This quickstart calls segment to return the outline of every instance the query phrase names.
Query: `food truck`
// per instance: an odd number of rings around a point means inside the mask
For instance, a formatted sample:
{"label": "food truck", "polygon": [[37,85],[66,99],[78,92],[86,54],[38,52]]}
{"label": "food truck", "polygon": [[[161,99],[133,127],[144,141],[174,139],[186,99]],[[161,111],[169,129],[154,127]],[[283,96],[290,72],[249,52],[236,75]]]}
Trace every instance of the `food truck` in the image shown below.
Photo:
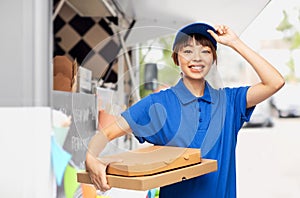
{"label": "food truck", "polygon": [[[267,5],[270,0],[237,1],[169,0],[62,0],[44,1],[34,0],[22,1],[1,1],[1,65],[0,79],[1,95],[0,99],[1,137],[2,173],[0,197],[79,197],[83,194],[80,184],[76,182],[75,173],[84,169],[84,155],[87,143],[98,128],[99,106],[118,112],[141,98],[138,87],[144,82],[140,82],[140,44],[156,38],[173,35],[182,26],[192,22],[200,21],[212,24],[228,24],[240,35]],[[71,122],[64,130],[56,129],[53,123],[57,119],[55,111],[59,111],[67,116],[61,118]],[[139,146],[133,141],[129,141],[124,145],[129,149],[134,149]],[[151,83],[155,79],[155,73],[148,77]],[[57,137],[61,131],[62,136]],[[110,148],[115,149],[113,144]]]}

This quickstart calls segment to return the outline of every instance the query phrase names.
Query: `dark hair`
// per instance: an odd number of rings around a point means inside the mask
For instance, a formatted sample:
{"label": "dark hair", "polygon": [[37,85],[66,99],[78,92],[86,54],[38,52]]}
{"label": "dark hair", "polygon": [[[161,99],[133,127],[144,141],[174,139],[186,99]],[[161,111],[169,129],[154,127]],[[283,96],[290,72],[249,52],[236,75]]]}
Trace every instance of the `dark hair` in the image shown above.
{"label": "dark hair", "polygon": [[190,43],[193,39],[193,38],[196,40],[197,44],[201,44],[203,46],[207,46],[211,48],[213,55],[213,60],[217,62],[217,55],[215,47],[211,41],[207,38],[200,34],[189,34],[191,35],[186,35],[182,37],[181,38],[176,44],[174,47],[172,55],[172,58],[175,64],[178,65],[179,65],[178,60],[178,53],[182,48]]}

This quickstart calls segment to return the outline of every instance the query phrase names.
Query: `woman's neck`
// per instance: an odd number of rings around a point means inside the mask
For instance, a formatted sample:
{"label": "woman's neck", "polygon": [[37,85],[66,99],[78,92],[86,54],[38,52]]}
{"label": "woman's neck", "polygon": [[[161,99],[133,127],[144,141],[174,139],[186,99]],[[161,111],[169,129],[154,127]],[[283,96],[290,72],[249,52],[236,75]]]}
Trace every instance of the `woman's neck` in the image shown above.
{"label": "woman's neck", "polygon": [[197,97],[199,97],[203,96],[205,87],[205,81],[204,79],[198,80],[193,80],[185,78],[183,78],[183,82],[187,88],[191,93]]}

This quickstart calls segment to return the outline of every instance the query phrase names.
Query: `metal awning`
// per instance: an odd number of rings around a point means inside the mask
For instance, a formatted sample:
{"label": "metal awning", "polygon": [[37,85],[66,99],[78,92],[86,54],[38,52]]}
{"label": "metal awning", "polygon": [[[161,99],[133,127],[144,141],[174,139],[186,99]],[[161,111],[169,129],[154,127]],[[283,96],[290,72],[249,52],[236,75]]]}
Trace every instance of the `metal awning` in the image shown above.
{"label": "metal awning", "polygon": [[175,33],[177,29],[189,23],[199,21],[208,23],[212,25],[217,24],[225,24],[229,26],[239,34],[243,32],[246,28],[266,6],[271,0],[212,0],[208,1],[204,0],[89,0],[85,1],[73,0],[64,0],[82,16],[99,17],[107,16],[111,13],[105,4],[112,4],[117,3],[121,9],[125,16],[136,21],[134,28],[127,40],[127,45],[131,45],[164,35]]}
{"label": "metal awning", "polygon": [[[247,27],[260,13],[271,0],[213,0],[209,1],[203,0],[117,0],[126,14],[128,16],[136,20],[135,29],[130,35],[127,40],[127,44],[131,45],[132,44],[143,41],[163,35],[176,32],[177,29],[189,23],[198,21],[202,22],[206,22],[212,25],[219,24],[225,24],[229,26],[239,34],[243,32]],[[146,27],[147,31],[141,30]],[[149,26],[153,26],[152,30]]]}

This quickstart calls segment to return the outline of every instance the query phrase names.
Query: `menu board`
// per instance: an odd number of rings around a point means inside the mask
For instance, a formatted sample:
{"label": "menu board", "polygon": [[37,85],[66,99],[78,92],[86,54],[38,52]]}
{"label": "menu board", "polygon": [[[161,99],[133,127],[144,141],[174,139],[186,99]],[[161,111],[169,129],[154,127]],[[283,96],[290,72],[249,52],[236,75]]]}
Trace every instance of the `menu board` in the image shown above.
{"label": "menu board", "polygon": [[97,127],[97,99],[96,95],[90,94],[81,93],[77,93],[58,91],[53,91],[52,94],[53,105],[53,109],[61,111],[67,115],[71,117],[71,123],[70,128],[63,146],[63,149],[72,155],[70,163],[78,169],[85,169],[84,162],[88,144],[90,140],[96,132]]}

